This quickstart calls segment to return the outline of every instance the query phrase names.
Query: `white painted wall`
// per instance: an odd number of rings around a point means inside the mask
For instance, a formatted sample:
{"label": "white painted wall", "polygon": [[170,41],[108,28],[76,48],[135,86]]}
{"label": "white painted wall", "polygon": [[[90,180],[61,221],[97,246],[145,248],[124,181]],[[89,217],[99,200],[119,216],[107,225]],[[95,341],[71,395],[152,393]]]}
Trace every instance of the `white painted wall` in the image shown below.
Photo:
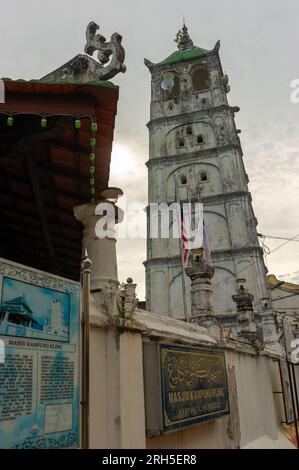
{"label": "white painted wall", "polygon": [[[233,342],[225,345],[226,358],[230,395],[231,415],[174,432],[150,438],[146,438],[145,425],[142,342],[148,338],[196,346],[217,348],[215,340],[210,337],[204,328],[148,312],[138,311],[133,322],[115,318],[105,322],[101,316],[92,311],[90,390],[91,405],[90,424],[91,447],[108,449],[125,448],[165,448],[170,449],[199,448],[226,448],[263,446],[268,447],[290,447],[289,441],[280,433],[280,422],[282,418],[281,404],[273,393],[280,386],[277,365],[270,356],[257,355],[243,347],[238,346],[238,350]],[[234,370],[236,391],[231,377]]]}

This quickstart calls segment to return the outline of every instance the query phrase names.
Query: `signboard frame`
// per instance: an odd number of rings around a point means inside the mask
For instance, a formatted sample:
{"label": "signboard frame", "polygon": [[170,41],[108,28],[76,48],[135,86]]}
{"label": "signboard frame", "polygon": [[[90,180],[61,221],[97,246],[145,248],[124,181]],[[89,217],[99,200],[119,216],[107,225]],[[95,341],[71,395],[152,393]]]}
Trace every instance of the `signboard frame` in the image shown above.
{"label": "signboard frame", "polygon": [[[0,365],[0,390],[10,399],[13,390],[20,395],[19,400],[15,400],[17,407],[15,411],[11,405],[0,405],[0,448],[80,448],[80,398],[81,392],[80,381],[81,319],[81,283],[25,266],[0,258],[0,337],[5,346],[5,363]],[[9,379],[14,369],[19,379]],[[20,393],[25,390],[25,399]]]}
{"label": "signboard frame", "polygon": [[[228,385],[226,367],[225,354],[223,350],[219,348],[215,349],[169,343],[144,342],[143,347],[144,369],[146,425],[147,436],[151,436],[175,431],[223,417],[230,414]],[[183,392],[175,387],[176,382],[172,383],[175,393],[173,401],[177,401],[178,407],[175,403],[169,404],[166,397],[170,392],[166,384],[168,379],[165,375],[165,365],[163,365],[163,356],[168,352],[177,353],[183,355],[192,355],[208,365],[205,371],[197,370],[197,375],[203,375],[198,379],[193,377],[189,382],[190,387],[186,386]],[[214,412],[199,412],[206,407],[218,407],[213,399],[221,401],[220,394],[223,395],[223,406]],[[184,397],[193,404],[191,409],[183,408]],[[217,362],[214,377],[210,378],[213,374],[212,364],[213,360]],[[182,409],[187,416],[178,418]],[[215,387],[209,386],[214,381]],[[185,361],[183,367],[189,364]],[[217,384],[222,386],[217,389]]]}

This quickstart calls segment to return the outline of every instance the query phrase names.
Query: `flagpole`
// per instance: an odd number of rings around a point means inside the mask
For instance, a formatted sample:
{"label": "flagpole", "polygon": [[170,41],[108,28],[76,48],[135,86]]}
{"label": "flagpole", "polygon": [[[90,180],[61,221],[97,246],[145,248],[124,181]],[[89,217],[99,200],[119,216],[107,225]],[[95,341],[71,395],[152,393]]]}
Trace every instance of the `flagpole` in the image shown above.
{"label": "flagpole", "polygon": [[82,398],[81,403],[82,407],[81,420],[81,448],[85,449],[89,449],[90,439],[89,426],[90,428],[90,405],[89,400],[90,362],[89,346],[90,324],[89,314],[90,296],[90,287],[91,261],[88,256],[87,250],[85,249],[84,257],[81,262],[81,274],[82,296],[82,322],[81,320],[82,328]]}
{"label": "flagpole", "polygon": [[[184,259],[183,252],[183,243],[181,234],[182,230],[181,228],[181,224],[179,224],[180,236],[179,240],[180,256],[181,264],[182,276],[182,283],[183,299],[184,313],[186,322],[189,322],[189,318],[187,306],[186,292],[185,273]],[[176,202],[178,202],[181,209],[181,204],[179,194],[179,190],[178,192],[176,177],[175,180],[175,196]],[[179,213],[180,219],[181,217],[181,210]]]}

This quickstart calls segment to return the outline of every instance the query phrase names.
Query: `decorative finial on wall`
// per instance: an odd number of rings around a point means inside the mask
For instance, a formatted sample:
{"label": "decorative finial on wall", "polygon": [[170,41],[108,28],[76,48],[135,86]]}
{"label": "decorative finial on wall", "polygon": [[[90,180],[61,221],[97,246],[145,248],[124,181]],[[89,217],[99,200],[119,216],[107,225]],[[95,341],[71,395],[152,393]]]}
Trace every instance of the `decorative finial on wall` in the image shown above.
{"label": "decorative finial on wall", "polygon": [[[122,36],[118,33],[113,33],[108,43],[105,37],[100,34],[95,34],[99,27],[95,22],[90,22],[87,27],[86,34],[86,44],[84,50],[86,53],[92,56],[95,51],[98,51],[97,57],[100,65],[99,68],[99,78],[105,80],[110,79],[120,72],[124,73],[126,70],[126,66],[124,65],[125,55],[125,51],[122,45],[121,46]],[[108,62],[110,63],[106,66],[105,66]],[[112,56],[110,61],[111,54]]]}
{"label": "decorative finial on wall", "polygon": [[[124,64],[125,56],[125,50],[121,44],[122,40],[122,36],[118,33],[113,33],[108,43],[105,37],[100,34],[95,34],[99,27],[95,22],[90,22],[87,27],[86,32],[86,44],[84,50],[85,54],[79,54],[69,61],[57,69],[44,76],[41,80],[46,81],[53,81],[66,80],[72,82],[77,82],[84,83],[97,80],[109,80],[121,71],[123,73],[127,70]],[[95,51],[98,51],[97,57],[98,62],[91,57]]]}

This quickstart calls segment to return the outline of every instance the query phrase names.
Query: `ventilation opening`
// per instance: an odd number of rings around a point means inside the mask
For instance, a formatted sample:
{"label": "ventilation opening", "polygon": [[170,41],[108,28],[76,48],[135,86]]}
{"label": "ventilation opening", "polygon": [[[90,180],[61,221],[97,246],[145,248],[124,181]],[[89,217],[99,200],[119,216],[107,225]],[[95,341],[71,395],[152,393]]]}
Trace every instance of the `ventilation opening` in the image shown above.
{"label": "ventilation opening", "polygon": [[204,142],[203,137],[202,135],[198,135],[197,138],[197,143],[200,144]]}
{"label": "ventilation opening", "polygon": [[180,138],[178,142],[179,146],[180,147],[184,147],[185,146],[185,142],[184,139]]}
{"label": "ventilation opening", "polygon": [[204,64],[202,65],[194,68],[192,74],[192,82],[193,90],[196,91],[201,91],[209,89],[209,73],[207,65]]}
{"label": "ventilation opening", "polygon": [[192,129],[192,127],[188,126],[186,130],[187,135],[192,135],[193,134]]}
{"label": "ventilation opening", "polygon": [[182,175],[180,178],[180,182],[182,185],[186,185],[187,183],[187,179],[185,175]]}
{"label": "ventilation opening", "polygon": [[204,182],[208,181],[208,176],[206,172],[202,172],[201,174],[200,172],[200,179],[203,183]]}

